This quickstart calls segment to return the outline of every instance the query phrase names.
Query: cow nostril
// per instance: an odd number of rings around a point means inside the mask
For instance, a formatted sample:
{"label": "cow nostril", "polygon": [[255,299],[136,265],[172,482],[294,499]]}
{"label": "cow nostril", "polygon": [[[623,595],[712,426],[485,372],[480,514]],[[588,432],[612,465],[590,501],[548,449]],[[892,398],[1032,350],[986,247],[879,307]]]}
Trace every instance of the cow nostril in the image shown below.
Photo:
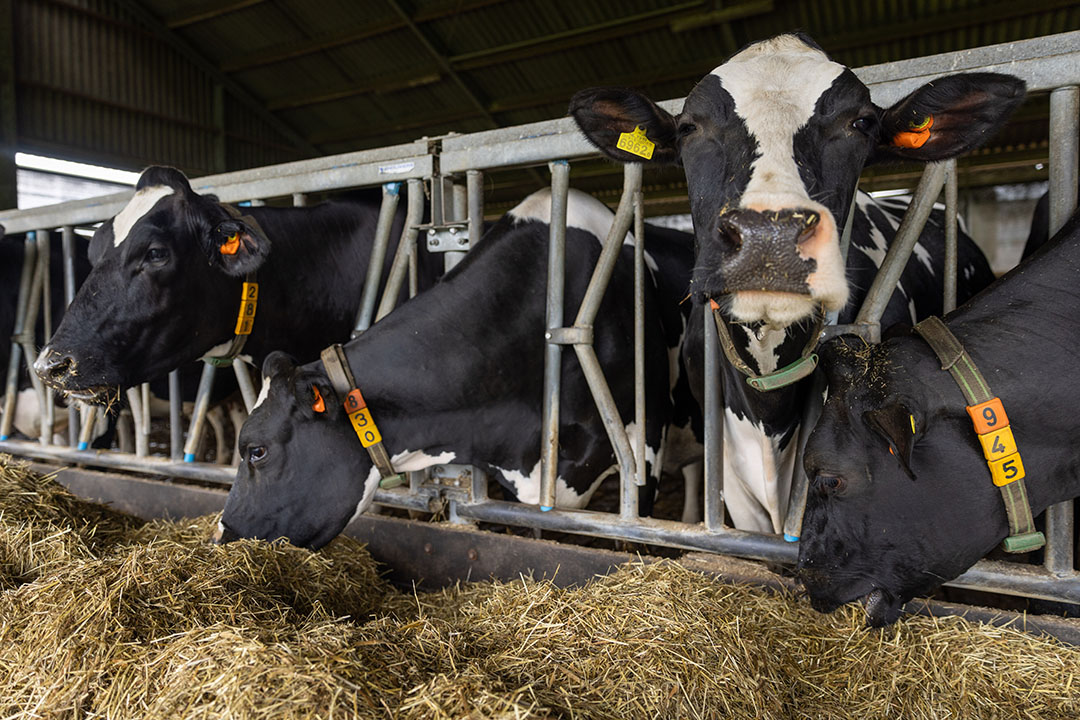
{"label": "cow nostril", "polygon": [[801,215],[802,224],[798,231],[797,242],[801,243],[811,238],[815,235],[820,219],[820,215],[815,212],[808,212]]}
{"label": "cow nostril", "polygon": [[45,354],[35,362],[35,371],[43,380],[58,382],[63,380],[74,373],[75,361],[70,355],[54,352]]}
{"label": "cow nostril", "polygon": [[727,249],[731,252],[736,252],[741,249],[743,242],[742,234],[739,227],[733,222],[726,220],[720,220],[718,228],[718,232],[721,240],[725,242]]}

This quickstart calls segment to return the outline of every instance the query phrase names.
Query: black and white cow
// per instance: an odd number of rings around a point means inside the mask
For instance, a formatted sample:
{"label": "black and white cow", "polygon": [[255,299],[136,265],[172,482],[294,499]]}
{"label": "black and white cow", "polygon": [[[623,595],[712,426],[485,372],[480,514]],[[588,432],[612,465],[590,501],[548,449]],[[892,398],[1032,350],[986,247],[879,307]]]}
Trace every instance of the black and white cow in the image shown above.
{"label": "black and white cow", "polygon": [[[527,198],[499,221],[465,259],[430,290],[408,302],[344,347],[347,358],[397,471],[417,470],[443,463],[475,464],[485,469],[522,502],[538,503],[550,191],[540,191]],[[224,509],[219,539],[286,537],[295,544],[318,548],[340,533],[353,515],[369,507],[380,476],[353,430],[320,362],[298,366],[284,354],[274,353],[264,364],[263,395],[239,435],[243,460]],[[676,346],[683,325],[678,304],[688,285],[692,262],[692,245],[669,239],[655,246],[658,254],[646,296],[646,470],[655,488],[665,425],[671,414],[670,346]],[[604,478],[615,472],[613,450],[574,352],[563,352],[560,443],[556,505],[583,508]],[[622,418],[633,416],[633,273],[632,248],[623,248],[594,326],[594,346]],[[579,305],[614,216],[600,201],[572,190],[568,202],[565,297],[568,309]],[[641,499],[641,512],[649,512],[653,492],[645,491]]]}
{"label": "black and white cow", "polygon": [[[134,386],[206,355],[225,351],[233,339],[241,302],[241,284],[253,272],[260,287],[253,329],[242,351],[258,364],[273,350],[281,349],[303,359],[315,358],[322,347],[348,337],[356,315],[370,254],[379,207],[376,201],[329,202],[301,208],[245,207],[239,212],[210,195],[197,195],[184,175],[173,168],[153,167],[143,171],[130,204],[98,230],[90,244],[90,260],[94,266],[49,345],[40,352],[34,368],[44,381],[82,400],[103,401],[111,388]],[[435,275],[421,250],[421,283],[428,286]],[[399,236],[403,219],[400,212],[391,235]],[[393,255],[387,253],[386,269]]]}
{"label": "black and white cow", "polygon": [[[865,599],[868,623],[877,626],[895,621],[904,602],[927,593],[964,572],[1010,533],[1004,503],[993,481],[958,385],[922,337],[910,333],[871,347],[848,337],[827,342],[821,359],[829,377],[829,396],[821,419],[806,444],[805,469],[811,479],[799,556],[799,574],[817,610],[827,612],[856,599]],[[1052,504],[1080,496],[1080,458],[1074,449],[1080,433],[1080,384],[1074,378],[1080,344],[1080,218],[1076,217],[1039,252],[946,318],[946,324],[963,345],[1004,407],[1026,474],[1025,481],[1033,514]]]}
{"label": "black and white cow", "polygon": [[[842,323],[851,321],[895,232],[889,209],[860,194],[856,202],[851,251],[845,268],[838,245],[861,171],[868,162],[894,158],[926,162],[954,157],[982,144],[1024,97],[1024,83],[1014,77],[988,73],[956,75],[936,79],[886,109],[873,105],[867,88],[850,69],[833,61],[807,36],[788,34],[748,46],[706,75],[690,92],[679,115],[671,115],[639,92],[618,88],[586,89],[573,97],[569,110],[589,140],[614,160],[639,163],[643,158],[619,148],[620,136],[641,129],[654,146],[650,162],[682,164],[686,174],[696,238],[696,262],[693,284],[694,318],[701,318],[705,301],[715,300],[739,358],[754,374],[770,374],[799,360],[812,337],[815,314],[834,311]],[[780,533],[788,502],[801,412],[808,390],[806,381],[766,393],[750,388],[731,362],[723,362],[725,502],[737,528]],[[884,327],[941,310],[939,219],[923,235],[882,320]],[[992,280],[988,264],[973,243],[966,239],[960,244],[960,301]],[[683,350],[696,394],[702,389],[703,326],[691,321]]]}

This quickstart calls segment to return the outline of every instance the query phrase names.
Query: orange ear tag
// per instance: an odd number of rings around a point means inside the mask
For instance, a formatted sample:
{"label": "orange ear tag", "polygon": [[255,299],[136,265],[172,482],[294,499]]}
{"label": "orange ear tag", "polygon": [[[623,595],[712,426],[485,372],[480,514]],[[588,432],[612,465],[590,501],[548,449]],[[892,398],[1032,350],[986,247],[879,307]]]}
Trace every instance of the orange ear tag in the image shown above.
{"label": "orange ear tag", "polygon": [[893,146],[909,148],[920,148],[927,142],[930,137],[930,130],[933,126],[934,120],[932,115],[927,115],[922,121],[909,123],[910,132],[897,133],[893,138]]}
{"label": "orange ear tag", "polygon": [[239,233],[233,233],[226,238],[226,242],[219,247],[219,252],[224,255],[236,255],[240,246]]}
{"label": "orange ear tag", "polygon": [[324,400],[317,386],[312,384],[312,388],[314,393],[315,401],[312,406],[313,410],[318,413],[324,413],[326,409]]}

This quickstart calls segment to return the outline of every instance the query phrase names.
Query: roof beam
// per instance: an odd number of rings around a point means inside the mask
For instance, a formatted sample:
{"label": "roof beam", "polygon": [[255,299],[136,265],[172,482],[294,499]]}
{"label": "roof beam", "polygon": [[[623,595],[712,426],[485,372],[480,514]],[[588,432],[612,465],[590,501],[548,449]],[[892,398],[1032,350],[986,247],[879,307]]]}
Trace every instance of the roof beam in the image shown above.
{"label": "roof beam", "polygon": [[223,73],[214,65],[174,32],[168,28],[154,15],[148,11],[136,0],[114,0],[117,4],[125,9],[170,47],[217,82],[224,86],[227,91],[303,153],[310,155],[319,155],[320,151],[291,127],[271,112],[243,87]]}
{"label": "roof beam", "polygon": [[373,82],[348,84],[312,93],[303,93],[284,97],[268,103],[268,108],[273,111],[292,109],[345,99],[364,94],[386,94],[433,84],[439,82],[443,77],[438,71],[420,75],[415,71],[409,72],[385,77]]}
{"label": "roof beam", "polygon": [[[391,17],[368,23],[363,26],[335,34],[288,44],[228,60],[222,63],[222,71],[229,73],[234,73],[297,58],[357,42],[408,27],[402,17]],[[411,18],[416,23],[423,23],[501,3],[506,0],[443,0],[420,9]]]}
{"label": "roof beam", "polygon": [[175,13],[171,14],[164,19],[164,23],[168,28],[173,29],[208,20],[242,9],[259,4],[266,0],[232,0],[228,2],[216,0]]}

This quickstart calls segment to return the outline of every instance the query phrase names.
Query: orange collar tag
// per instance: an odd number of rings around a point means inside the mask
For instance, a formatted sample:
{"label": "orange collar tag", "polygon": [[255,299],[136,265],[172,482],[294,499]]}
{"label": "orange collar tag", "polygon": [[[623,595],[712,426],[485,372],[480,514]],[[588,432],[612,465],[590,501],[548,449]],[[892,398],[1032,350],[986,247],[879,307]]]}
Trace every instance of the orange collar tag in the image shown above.
{"label": "orange collar tag", "polygon": [[920,122],[910,124],[911,131],[898,133],[894,136],[893,141],[894,146],[917,149],[922,147],[926,143],[930,137],[930,131],[934,123],[933,115],[928,115]]}
{"label": "orange collar tag", "polygon": [[239,233],[233,233],[226,238],[226,242],[219,247],[219,252],[224,255],[236,255],[240,246]]}
{"label": "orange collar tag", "polygon": [[312,385],[315,401],[312,406],[313,410],[318,413],[325,413],[326,409],[324,399],[316,385]]}

